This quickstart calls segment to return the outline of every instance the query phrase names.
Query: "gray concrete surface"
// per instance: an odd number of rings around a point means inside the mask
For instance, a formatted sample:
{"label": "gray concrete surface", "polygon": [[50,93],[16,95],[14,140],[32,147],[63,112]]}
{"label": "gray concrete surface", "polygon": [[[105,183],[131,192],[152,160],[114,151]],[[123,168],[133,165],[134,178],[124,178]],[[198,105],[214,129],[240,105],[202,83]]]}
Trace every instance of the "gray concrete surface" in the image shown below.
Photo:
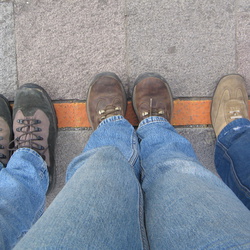
{"label": "gray concrete surface", "polygon": [[[80,99],[85,101],[89,83],[94,75],[102,71],[114,71],[119,75],[130,96],[136,76],[145,71],[157,71],[167,79],[173,91],[174,97],[211,97],[217,83],[222,76],[229,73],[240,73],[246,78],[248,90],[250,94],[250,2],[246,0],[206,0],[202,1],[192,0],[116,0],[85,0],[59,1],[47,0],[0,0],[0,81],[1,93],[13,101],[16,87],[28,82],[34,82],[43,86],[54,100]],[[60,131],[57,143],[56,155],[57,171],[57,185],[54,191],[48,198],[48,205],[52,200],[64,184],[65,171],[70,160],[80,152],[92,130],[77,130],[69,129]],[[213,162],[214,134],[211,128],[177,128],[181,134],[191,140],[198,157],[207,168],[215,172]]]}
{"label": "gray concrete surface", "polygon": [[16,60],[15,44],[14,27],[13,5],[9,2],[0,2],[0,83],[1,93],[5,95],[7,99],[8,98],[13,100],[14,92],[17,86],[16,83],[17,79]]}
{"label": "gray concrete surface", "polygon": [[248,84],[247,86],[248,92],[249,94],[250,92],[250,62],[250,39],[249,41],[250,33],[250,4],[248,3],[247,7],[245,8],[249,10],[248,12],[239,12],[238,15],[237,22],[236,43],[236,47],[237,65],[238,73],[242,74],[246,79]]}
{"label": "gray concrete surface", "polygon": [[128,68],[129,75],[132,79],[141,72],[151,70],[159,72],[167,78],[175,97],[184,96],[211,96],[216,82],[221,75],[227,74],[236,70],[235,52],[235,31],[234,0],[224,1],[165,1],[129,0],[127,8],[128,16],[127,38],[128,40],[127,46]]}
{"label": "gray concrete surface", "polygon": [[121,0],[115,1],[94,1],[90,0],[82,1],[77,0],[67,1],[55,1],[51,0],[41,1],[31,1],[17,0],[15,3],[15,28],[17,43],[16,47],[17,51],[18,79],[19,85],[29,81],[36,82],[49,90],[53,99],[86,99],[86,95],[90,80],[95,74],[101,71],[115,71],[126,83],[126,63],[125,59],[126,49],[126,38],[124,12],[125,2]]}
{"label": "gray concrete surface", "polygon": [[65,183],[66,171],[67,167],[73,158],[80,154],[82,151],[88,139],[92,132],[92,130],[70,129],[72,130],[63,130],[59,131],[57,140],[56,151],[56,184],[54,189],[47,197],[47,206],[50,204],[58,193],[63,187]]}
{"label": "gray concrete surface", "polygon": [[[222,1],[168,1],[164,0],[158,1],[141,0],[115,1],[54,1],[50,0],[42,1],[33,1],[15,0],[15,28],[17,44],[18,83],[22,84],[28,81],[34,81],[50,89],[52,99],[86,99],[86,94],[89,83],[93,75],[101,71],[114,71],[120,76],[130,93],[136,76],[145,71],[157,71],[167,78],[176,97],[211,96],[218,80],[223,75],[238,71],[247,76],[246,63],[246,58],[249,52],[245,53],[245,48],[247,44],[248,11],[249,3],[241,0],[238,4],[236,0]],[[244,63],[239,63],[242,59]]]}
{"label": "gray concrete surface", "polygon": [[203,128],[196,127],[192,128],[177,128],[177,132],[183,136],[190,141],[197,155],[198,160],[202,163],[203,167],[204,166],[212,172],[217,175],[217,173],[214,164],[214,159],[215,141],[216,141],[214,132],[212,128]]}

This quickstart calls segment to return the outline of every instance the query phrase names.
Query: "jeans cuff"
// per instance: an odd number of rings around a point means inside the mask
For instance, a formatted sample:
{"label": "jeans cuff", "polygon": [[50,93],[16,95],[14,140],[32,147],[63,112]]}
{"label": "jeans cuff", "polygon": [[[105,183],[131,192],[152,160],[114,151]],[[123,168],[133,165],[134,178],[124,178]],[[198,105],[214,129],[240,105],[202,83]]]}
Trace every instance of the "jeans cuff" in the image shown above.
{"label": "jeans cuff", "polygon": [[25,153],[34,155],[41,164],[43,164],[45,162],[43,158],[34,150],[30,148],[21,148],[17,149],[11,157],[12,157],[16,154],[20,153],[21,152],[25,152]]}
{"label": "jeans cuff", "polygon": [[104,125],[105,124],[112,122],[123,120],[126,119],[124,117],[120,115],[115,115],[117,116],[112,116],[103,120],[98,126],[97,128],[98,128]]}
{"label": "jeans cuff", "polygon": [[138,128],[150,123],[161,122],[165,122],[169,123],[165,118],[157,116],[150,116],[150,117],[143,119],[140,123],[138,127]]}
{"label": "jeans cuff", "polygon": [[241,119],[237,119],[231,122],[224,127],[220,133],[218,137],[218,140],[222,139],[225,136],[230,132],[232,131],[236,131],[242,128],[249,127],[250,127],[250,122],[249,120],[244,118],[239,118]]}

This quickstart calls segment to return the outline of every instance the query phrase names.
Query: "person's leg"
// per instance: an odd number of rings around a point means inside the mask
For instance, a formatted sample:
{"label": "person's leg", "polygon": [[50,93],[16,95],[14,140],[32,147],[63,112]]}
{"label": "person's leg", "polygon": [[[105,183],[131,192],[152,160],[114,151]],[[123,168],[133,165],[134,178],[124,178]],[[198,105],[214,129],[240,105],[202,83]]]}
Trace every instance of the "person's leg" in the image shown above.
{"label": "person's leg", "polygon": [[250,156],[249,152],[250,144],[250,123],[248,113],[248,98],[245,86],[244,79],[238,75],[229,75],[222,78],[219,83],[214,94],[211,113],[212,122],[217,138],[215,153],[215,165],[218,172],[223,181],[229,186],[243,203],[250,209]]}
{"label": "person's leg", "polygon": [[[46,194],[49,184],[49,176],[47,167],[51,167],[54,161],[45,162],[42,156],[44,154],[48,156],[54,151],[49,145],[54,145],[56,126],[52,116],[56,117],[49,98],[46,92],[41,88],[36,85],[28,84],[20,88],[17,92],[14,105],[13,119],[14,131],[14,141],[10,142],[11,131],[9,131],[12,126],[11,116],[8,107],[4,108],[1,100],[0,119],[1,128],[0,132],[1,136],[1,151],[0,158],[5,160],[6,166],[1,165],[0,178],[0,242],[1,248],[12,249],[18,240],[24,235],[43,213],[44,209]],[[8,146],[13,144],[15,152],[8,162]],[[7,119],[4,110],[9,113]],[[53,132],[53,138],[50,137]]]}
{"label": "person's leg", "polygon": [[[124,93],[119,78],[115,75],[106,73],[97,76],[91,86],[87,101],[89,117],[93,129],[96,129],[91,136],[82,154],[76,158],[70,163],[67,174],[68,182],[38,222],[32,228],[16,247],[16,249],[45,249],[142,249],[147,246],[147,242],[143,225],[142,196],[140,185],[134,170],[138,168],[138,141],[134,129],[123,117],[125,110]],[[103,103],[99,106],[101,99]]]}
{"label": "person's leg", "polygon": [[31,227],[43,213],[44,209],[46,194],[48,188],[49,178],[46,164],[40,155],[31,149],[27,148],[19,149],[13,154],[8,163],[6,168],[2,168],[0,172],[0,244],[6,248],[4,249],[12,249],[18,241]]}
{"label": "person's leg", "polygon": [[[141,163],[144,173],[142,181],[142,188],[144,192],[145,212],[145,225],[149,242],[150,249],[205,249],[250,248],[250,226],[249,222],[250,218],[250,213],[247,208],[243,205],[229,188],[216,176],[201,166],[196,157],[191,145],[186,139],[179,135],[165,118],[170,119],[171,115],[165,110],[171,110],[171,105],[166,103],[163,92],[167,97],[168,88],[164,87],[164,80],[154,77],[147,78],[148,74],[143,76],[136,83],[133,100],[136,106],[137,114],[139,118],[143,119],[137,131],[140,140]],[[159,84],[162,80],[161,88],[154,88],[154,93],[155,97],[151,97],[151,89],[154,85]],[[158,113],[164,117],[155,116],[151,117],[142,114]],[[136,93],[142,93],[144,88],[144,95],[140,96]],[[157,89],[161,89],[156,96]]]}
{"label": "person's leg", "polygon": [[227,125],[220,134],[217,139],[216,145],[215,156],[215,165],[218,172],[223,181],[229,186],[248,209],[250,209],[250,155],[249,151],[250,145],[250,121],[246,119],[238,119]]}
{"label": "person's leg", "polygon": [[[140,170],[139,157],[138,149],[139,151],[138,139],[135,131],[131,124],[124,119],[127,107],[127,101],[126,94],[120,79],[117,75],[111,72],[103,72],[95,76],[89,88],[87,99],[87,109],[88,119],[90,122],[91,126],[94,131],[89,139],[82,153],[105,146],[113,146],[118,148],[123,154],[133,169],[139,181]],[[73,176],[77,169],[81,167],[83,163],[82,158],[83,154],[78,157],[76,157],[68,167],[67,171],[66,180],[67,181]],[[106,123],[108,123],[108,130],[107,132]]]}
{"label": "person's leg", "polygon": [[88,141],[81,155],[75,158],[69,165],[67,169],[66,177],[66,181],[69,181],[74,174],[83,165],[85,161],[85,157],[84,153],[90,151],[94,154],[97,149],[107,146],[112,146],[118,148],[122,153],[128,161],[130,167],[134,172],[138,180],[140,179],[139,147],[138,140],[135,130],[132,125],[126,120],[121,116],[116,116],[110,117],[103,121],[98,128],[93,132]]}
{"label": "person's leg", "polygon": [[92,151],[87,152],[82,155],[82,165],[68,182],[49,207],[44,214],[17,245],[15,249],[124,249],[142,249],[145,239],[143,235],[140,223],[142,206],[140,186],[127,160],[116,147],[110,146],[106,146]]}

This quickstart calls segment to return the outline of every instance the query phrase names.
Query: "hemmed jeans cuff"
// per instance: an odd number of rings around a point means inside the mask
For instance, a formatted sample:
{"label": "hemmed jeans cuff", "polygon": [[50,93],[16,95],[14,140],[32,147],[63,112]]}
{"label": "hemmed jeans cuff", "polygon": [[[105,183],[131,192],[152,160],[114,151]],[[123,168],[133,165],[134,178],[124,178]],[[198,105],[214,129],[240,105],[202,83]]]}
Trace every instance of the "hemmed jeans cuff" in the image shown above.
{"label": "hemmed jeans cuff", "polygon": [[231,131],[233,130],[235,131],[244,127],[250,127],[250,122],[249,120],[244,118],[239,118],[241,119],[237,119],[231,122],[224,127],[220,133],[217,139],[218,140],[220,140],[225,136]]}
{"label": "hemmed jeans cuff", "polygon": [[99,124],[97,128],[98,128],[104,125],[105,124],[110,123],[108,122],[112,122],[119,121],[125,119],[123,116],[119,115],[115,116],[113,116],[105,119]]}
{"label": "hemmed jeans cuff", "polygon": [[142,120],[139,125],[138,127],[141,127],[145,125],[150,123],[161,122],[165,122],[169,123],[165,118],[157,116],[151,116],[149,117],[148,117]]}
{"label": "hemmed jeans cuff", "polygon": [[41,154],[39,154],[34,150],[30,148],[20,148],[16,150],[13,155],[18,153],[19,152],[24,152],[31,153],[40,159],[37,160],[44,162],[43,158],[39,155]]}

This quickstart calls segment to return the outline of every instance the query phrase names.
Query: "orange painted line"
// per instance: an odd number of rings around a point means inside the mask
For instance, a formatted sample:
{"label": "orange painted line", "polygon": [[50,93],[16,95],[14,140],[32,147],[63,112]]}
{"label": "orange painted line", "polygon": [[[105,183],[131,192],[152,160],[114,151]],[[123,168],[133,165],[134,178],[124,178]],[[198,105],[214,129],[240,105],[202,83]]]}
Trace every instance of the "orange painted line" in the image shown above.
{"label": "orange painted line", "polygon": [[86,103],[54,103],[54,105],[58,121],[58,127],[61,128],[71,127],[75,128],[80,127],[90,127],[90,124],[87,117],[86,107]]}
{"label": "orange painted line", "polygon": [[[174,101],[174,108],[173,117],[171,122],[174,126],[197,125],[207,125],[211,124],[210,115],[211,100],[180,100],[178,99]],[[66,103],[54,103],[55,108],[58,120],[58,128],[89,128],[91,127],[87,117],[86,106],[85,102],[76,103],[72,102]],[[135,114],[133,109],[132,102],[130,101],[128,102],[127,111],[125,117],[133,126],[138,126],[138,120]],[[250,116],[250,109],[249,114]],[[250,106],[250,100],[249,103]]]}
{"label": "orange painted line", "polygon": [[[84,102],[80,103],[54,103],[55,110],[57,115],[58,122],[58,126],[59,128],[63,128],[72,127],[72,128],[83,127],[89,128],[91,126],[88,120],[86,109],[86,104],[87,103]],[[128,119],[131,124],[135,126],[139,123],[136,115],[134,112],[131,102],[128,102],[127,110],[125,118]]]}
{"label": "orange painted line", "polygon": [[182,125],[206,125],[211,124],[210,114],[211,100],[175,100],[174,103],[174,110],[173,114],[172,121],[171,123],[175,126]]}

